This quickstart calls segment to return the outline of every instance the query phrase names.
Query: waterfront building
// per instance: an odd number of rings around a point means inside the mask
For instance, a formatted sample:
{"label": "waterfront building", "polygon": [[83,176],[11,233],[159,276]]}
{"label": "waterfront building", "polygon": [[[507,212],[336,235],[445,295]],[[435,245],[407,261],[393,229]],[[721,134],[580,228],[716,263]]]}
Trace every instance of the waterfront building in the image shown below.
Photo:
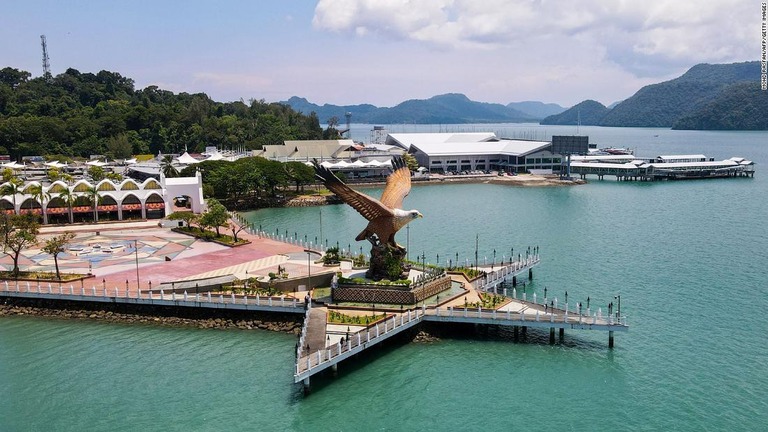
{"label": "waterfront building", "polygon": [[559,171],[562,157],[551,152],[551,141],[545,141],[498,138],[494,133],[420,133],[388,134],[387,144],[399,146],[413,155],[422,166],[428,169],[430,173],[440,173],[493,170],[511,172],[520,172],[549,173]]}
{"label": "waterfront building", "polygon": [[[10,183],[0,184],[0,190],[17,192],[0,196],[0,210],[8,214],[22,214],[29,213],[41,215],[43,223],[69,223],[77,221],[85,221],[143,219],[160,219],[177,210],[188,209],[195,213],[202,213],[205,209],[202,191],[202,179],[199,172],[193,177],[166,178],[161,175],[160,180],[149,178],[140,182],[133,179],[127,179],[117,182],[107,179],[97,182],[81,179],[70,184],[61,180],[50,183],[45,183],[38,181],[29,181],[17,187],[9,187]],[[94,198],[96,202],[95,210],[93,204]]]}

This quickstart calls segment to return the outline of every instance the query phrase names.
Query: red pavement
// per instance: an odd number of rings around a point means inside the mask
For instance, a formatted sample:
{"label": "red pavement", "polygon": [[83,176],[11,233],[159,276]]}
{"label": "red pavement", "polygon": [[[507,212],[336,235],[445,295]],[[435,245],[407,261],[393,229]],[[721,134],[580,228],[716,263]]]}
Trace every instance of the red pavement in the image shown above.
{"label": "red pavement", "polygon": [[[160,283],[174,281],[197,274],[276,255],[303,251],[302,247],[241,233],[240,237],[250,240],[250,244],[232,248],[228,247],[187,257],[183,254],[170,261],[154,263],[139,264],[139,276],[141,289],[148,289],[150,281],[156,288]],[[103,279],[107,287],[115,287],[124,288],[127,279],[130,292],[135,293],[137,276],[136,268],[127,269],[121,265],[122,270],[111,272],[109,268],[103,268],[96,272],[98,283]],[[192,248],[199,246],[200,241],[196,241]],[[138,231],[136,236],[140,238],[142,232]]]}

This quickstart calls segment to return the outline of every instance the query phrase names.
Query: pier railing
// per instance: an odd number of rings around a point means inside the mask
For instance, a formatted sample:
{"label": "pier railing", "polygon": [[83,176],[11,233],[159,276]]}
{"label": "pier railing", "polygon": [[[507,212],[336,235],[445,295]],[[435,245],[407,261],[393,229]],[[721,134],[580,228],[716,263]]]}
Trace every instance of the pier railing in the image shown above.
{"label": "pier railing", "polygon": [[[427,313],[424,307],[393,315],[374,325],[354,333],[350,333],[348,338],[343,338],[336,343],[311,353],[306,353],[297,357],[294,381],[297,383],[349,357],[362,351],[369,346],[376,344],[421,322]],[[300,349],[297,353],[304,353]]]}
{"label": "pier railing", "polygon": [[57,286],[51,283],[36,283],[13,281],[2,281],[0,285],[0,295],[24,298],[38,298],[75,301],[120,303],[127,304],[159,305],[229,309],[254,310],[296,313],[303,312],[304,302],[292,297],[252,296],[237,296],[233,293],[229,294],[214,294],[210,292],[189,294],[185,291],[181,293],[172,292],[167,294],[162,290],[158,293],[143,293],[124,288],[117,287],[109,288],[104,285],[87,287],[83,285],[76,288],[73,283],[68,286],[61,284]]}
{"label": "pier railing", "polygon": [[539,309],[528,308],[518,311],[476,308],[454,307],[427,309],[425,320],[430,321],[446,321],[527,326],[534,327],[557,327],[590,328],[606,330],[628,330],[627,317],[611,314],[604,316],[600,310],[593,314],[588,309],[586,314],[568,311],[566,304],[566,309],[552,309],[545,312]]}
{"label": "pier railing", "polygon": [[500,284],[508,279],[536,266],[540,263],[540,258],[538,254],[534,254],[524,258],[522,257],[517,260],[489,271],[487,271],[485,277],[479,279],[476,288],[485,291],[489,291],[496,288]]}

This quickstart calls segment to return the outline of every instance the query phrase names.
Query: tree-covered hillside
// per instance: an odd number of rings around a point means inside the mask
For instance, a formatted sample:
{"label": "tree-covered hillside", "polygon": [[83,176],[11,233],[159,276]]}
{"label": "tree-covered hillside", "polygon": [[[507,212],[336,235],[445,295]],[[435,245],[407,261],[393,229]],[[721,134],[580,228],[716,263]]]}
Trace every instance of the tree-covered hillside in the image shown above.
{"label": "tree-covered hillside", "polygon": [[676,79],[643,87],[636,94],[620,103],[608,112],[602,122],[601,126],[646,127],[671,127],[680,118],[687,115],[712,100],[727,86],[739,82],[759,80],[760,67],[758,62],[747,62],[730,64],[698,64]]}
{"label": "tree-covered hillside", "polygon": [[391,108],[377,107],[369,104],[341,106],[327,104],[320,106],[311,103],[303,98],[293,97],[281,103],[291,106],[295,110],[303,112],[316,112],[321,121],[335,117],[343,121],[346,112],[352,112],[352,121],[356,123],[385,124],[410,123],[420,124],[457,123],[527,122],[535,120],[535,117],[521,112],[511,107],[498,104],[472,101],[463,94],[451,93],[435,96],[428,99],[414,99],[403,102]]}
{"label": "tree-covered hillside", "polygon": [[576,105],[561,113],[547,117],[539,123],[543,125],[599,125],[609,109],[599,102],[592,100],[586,100]]}
{"label": "tree-covered hillside", "polygon": [[758,81],[733,84],[722,90],[717,97],[705,104],[701,105],[692,112],[675,122],[672,129],[721,130],[768,130],[768,92],[761,89]]}
{"label": "tree-covered hillside", "polygon": [[277,144],[290,139],[321,139],[323,132],[316,114],[303,115],[282,104],[259,101],[222,103],[213,101],[205,94],[172,93],[154,86],[136,90],[133,81],[115,72],[82,73],[72,68],[48,81],[42,78],[30,79],[31,73],[8,67],[0,70],[0,154],[10,154],[14,160],[26,155],[58,155],[86,157],[92,154],[107,154],[119,159],[134,154],[183,152],[186,147],[190,152],[202,152],[205,146],[254,149],[266,144]]}

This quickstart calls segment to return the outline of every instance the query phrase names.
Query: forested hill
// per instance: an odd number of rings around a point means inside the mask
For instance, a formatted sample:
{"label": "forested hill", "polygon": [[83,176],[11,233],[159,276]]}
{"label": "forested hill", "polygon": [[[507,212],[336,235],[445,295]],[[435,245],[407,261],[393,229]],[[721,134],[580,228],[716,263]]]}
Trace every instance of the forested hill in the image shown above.
{"label": "forested hill", "polygon": [[[601,119],[595,124],[601,126],[642,127],[670,127],[684,129],[768,129],[768,111],[759,109],[765,106],[765,100],[768,94],[759,90],[760,66],[759,62],[745,62],[729,64],[700,64],[693,67],[681,76],[672,80],[643,87],[631,97],[621,102],[611,109],[607,109]],[[541,124],[573,124],[573,107],[563,114],[545,119]],[[591,124],[585,122],[584,114],[582,110],[582,124]]]}
{"label": "forested hill", "polygon": [[733,84],[723,90],[712,100],[699,106],[693,111],[677,120],[672,129],[724,130],[768,130],[768,91],[761,90],[759,82],[751,81]]}
{"label": "forested hill", "polygon": [[369,104],[340,106],[326,104],[321,106],[311,103],[303,98],[293,97],[286,101],[281,102],[300,112],[316,112],[321,121],[335,117],[344,123],[344,115],[348,112],[352,113],[352,121],[356,123],[384,124],[407,123],[425,124],[456,123],[530,122],[542,118],[522,112],[510,106],[499,104],[473,101],[463,94],[450,93],[432,97],[428,99],[416,99],[408,100],[390,108],[384,107],[378,107]]}
{"label": "forested hill", "polygon": [[599,125],[609,109],[597,101],[591,100],[586,100],[561,113],[550,116],[541,121],[540,124],[545,125]]}
{"label": "forested hill", "polygon": [[202,152],[205,146],[256,149],[265,144],[278,144],[287,139],[321,139],[323,135],[317,116],[301,114],[282,104],[260,101],[223,103],[214,101],[204,94],[174,93],[152,86],[136,91],[133,80],[114,72],[82,73],[72,68],[50,79],[33,78],[29,72],[7,67],[0,70],[0,154],[10,154],[14,160],[26,155],[58,155],[87,157],[93,154],[105,154],[117,158],[126,158],[133,154],[149,154],[183,152],[186,147],[191,152]]}

